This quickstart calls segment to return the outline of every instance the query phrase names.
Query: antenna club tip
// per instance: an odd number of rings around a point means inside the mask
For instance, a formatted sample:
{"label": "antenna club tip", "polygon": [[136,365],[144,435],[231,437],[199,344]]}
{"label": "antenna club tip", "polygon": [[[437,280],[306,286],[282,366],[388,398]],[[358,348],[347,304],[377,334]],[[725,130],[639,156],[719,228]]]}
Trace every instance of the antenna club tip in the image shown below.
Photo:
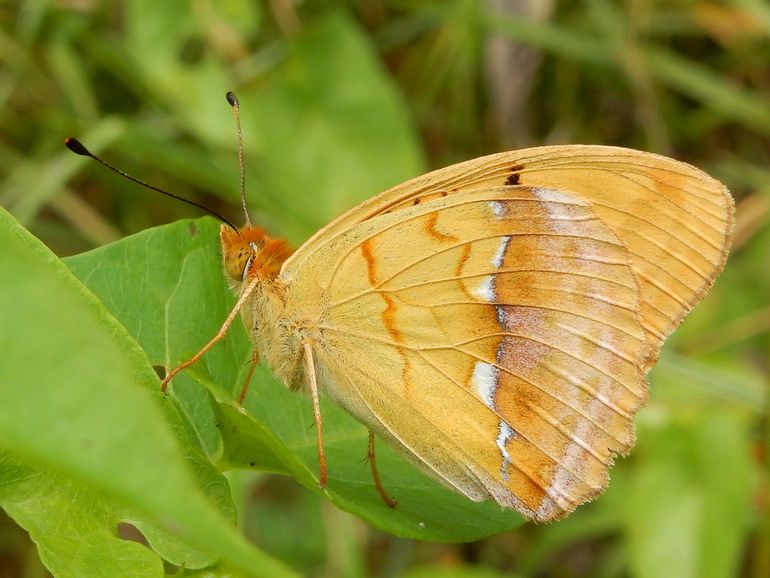
{"label": "antenna club tip", "polygon": [[226,94],[226,98],[229,104],[233,107],[237,107],[239,106],[239,102],[236,96],[233,91],[228,91]]}
{"label": "antenna club tip", "polygon": [[76,154],[83,156],[91,157],[92,155],[88,149],[79,141],[73,137],[67,137],[64,142],[65,146],[69,149]]}

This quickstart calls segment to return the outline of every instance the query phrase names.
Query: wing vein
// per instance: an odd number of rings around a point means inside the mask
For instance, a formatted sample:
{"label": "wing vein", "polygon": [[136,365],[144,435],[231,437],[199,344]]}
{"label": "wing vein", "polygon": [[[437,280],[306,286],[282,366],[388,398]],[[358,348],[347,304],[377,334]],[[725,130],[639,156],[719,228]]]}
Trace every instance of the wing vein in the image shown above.
{"label": "wing vein", "polygon": [[[471,399],[486,410],[492,412],[495,417],[525,439],[556,465],[567,471],[576,479],[581,481],[588,487],[597,490],[579,474],[571,469],[564,467],[560,460],[538,444],[535,440],[526,435],[501,415],[498,410],[489,406],[472,392],[443,371],[420,352],[416,352],[425,362],[448,379]],[[607,432],[590,418],[579,410],[562,401],[556,400],[573,410],[576,414],[587,420],[609,436],[619,442],[613,435]],[[515,460],[511,460],[511,465],[526,475],[529,479],[553,498],[548,490],[552,487],[544,488],[532,475],[515,464]],[[568,440],[578,442],[567,432],[559,428],[554,428]],[[596,455],[592,454],[603,466],[608,466],[609,462]],[[570,498],[565,494],[561,494],[569,502]]]}
{"label": "wing vein", "polygon": [[[488,334],[454,344],[444,345],[424,346],[420,347],[396,342],[389,339],[378,338],[370,334],[357,332],[342,328],[326,325],[319,325],[318,328],[324,331],[329,331],[346,334],[357,338],[371,341],[396,348],[406,349],[415,352],[427,351],[450,350],[457,351],[478,361],[489,362],[459,347],[491,338],[504,337],[516,337],[535,342],[554,350],[574,359],[580,363],[588,365],[585,361],[553,345],[524,335],[507,332]],[[598,368],[594,368],[611,380],[619,384],[638,400],[639,396],[628,384]],[[506,368],[497,365],[495,366],[516,378],[526,382],[560,402],[553,394],[543,389],[536,384],[521,377]],[[623,410],[603,402],[608,408],[617,413],[627,420],[629,415]]]}
{"label": "wing vein", "polygon": [[[328,283],[328,287],[332,285],[341,265],[353,251],[363,244],[388,231],[407,222],[424,217],[431,212],[425,211],[414,214],[376,230],[372,231],[353,245],[337,259]],[[490,196],[483,199],[476,199],[464,200],[440,206],[435,209],[438,210],[498,201],[510,202],[515,201],[527,203],[532,203],[534,199],[527,197],[520,198],[502,195]],[[549,236],[587,239],[585,235],[571,235],[556,233],[540,233],[536,234],[521,234],[521,235]],[[538,201],[544,203],[573,205],[584,206],[579,203],[568,203],[564,201]],[[614,243],[601,239],[591,239],[622,247],[622,243]],[[495,238],[501,236],[519,236],[519,234],[513,233],[506,235],[492,235],[487,238]],[[522,215],[518,220],[527,220],[526,215]],[[509,220],[517,220],[509,216]],[[343,234],[339,233],[334,238]]]}

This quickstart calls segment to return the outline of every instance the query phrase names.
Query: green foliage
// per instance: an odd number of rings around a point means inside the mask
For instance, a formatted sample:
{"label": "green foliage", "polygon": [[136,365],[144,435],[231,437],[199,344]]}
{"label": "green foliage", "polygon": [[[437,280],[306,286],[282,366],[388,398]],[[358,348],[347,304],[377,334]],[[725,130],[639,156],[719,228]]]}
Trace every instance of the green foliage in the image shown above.
{"label": "green foliage", "polygon": [[0,437],[3,441],[2,498],[4,508],[26,526],[41,546],[43,559],[58,576],[98,575],[101,568],[114,567],[117,575],[131,575],[138,566],[144,567],[143,575],[161,575],[160,559],[132,543],[115,539],[117,522],[124,521],[156,530],[145,532],[157,551],[172,562],[195,567],[209,564],[214,560],[178,543],[170,544],[160,531],[173,533],[213,556],[221,556],[260,575],[291,575],[283,566],[249,547],[230,525],[234,511],[222,476],[187,438],[181,414],[160,396],[157,379],[145,355],[125,330],[71,274],[59,260],[4,212],[0,213],[0,242],[4,248],[1,265],[9,280],[0,297],[0,308],[4,313],[2,340],[4,352],[14,363],[4,363],[0,369]]}
{"label": "green foliage", "polygon": [[[43,562],[55,576],[204,576],[283,575],[289,566],[307,573],[340,576],[766,576],[770,574],[770,497],[768,385],[770,381],[770,170],[770,41],[770,13],[762,0],[650,2],[511,3],[458,0],[335,2],[203,2],[126,0],[116,3],[6,2],[1,20],[0,201],[20,223],[0,212],[0,505],[33,539]],[[355,203],[424,170],[504,148],[563,142],[617,144],[669,154],[692,163],[723,179],[739,201],[735,245],[723,277],[667,345],[651,377],[651,401],[638,418],[638,444],[629,458],[618,461],[608,493],[557,524],[518,526],[519,518],[492,506],[469,504],[428,481],[380,443],[377,458],[386,486],[401,501],[395,512],[384,507],[371,486],[364,429],[328,402],[323,404],[330,466],[329,488],[320,492],[308,401],[285,390],[259,368],[242,413],[234,403],[249,357],[248,341],[240,324],[197,365],[174,381],[170,397],[161,397],[152,365],[169,367],[189,356],[214,334],[233,302],[221,276],[214,222],[209,218],[152,228],[197,212],[125,181],[61,147],[64,136],[75,135],[97,154],[146,181],[209,205],[238,223],[238,172],[233,122],[223,93],[234,89],[240,98],[252,219],[297,244]],[[0,527],[0,576],[5,561],[26,558],[7,524]],[[80,253],[63,264],[25,229],[61,255]],[[478,540],[465,547],[424,542]],[[149,547],[125,538],[141,533]]]}

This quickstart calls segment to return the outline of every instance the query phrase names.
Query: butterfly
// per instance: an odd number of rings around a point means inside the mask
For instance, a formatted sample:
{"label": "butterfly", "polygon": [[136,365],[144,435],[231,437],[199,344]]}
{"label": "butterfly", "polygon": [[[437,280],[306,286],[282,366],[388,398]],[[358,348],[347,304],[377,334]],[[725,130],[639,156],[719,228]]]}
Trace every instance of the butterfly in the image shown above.
{"label": "butterfly", "polygon": [[490,155],[437,170],[394,187],[358,205],[324,227],[296,250],[249,223],[239,229],[225,221],[220,231],[224,270],[239,299],[217,335],[197,355],[168,373],[162,388],[222,338],[240,313],[255,345],[252,369],[261,357],[289,389],[307,393],[312,401],[317,437],[320,485],[326,484],[327,470],[319,397],[325,394],[369,429],[369,454],[376,488],[388,505],[395,505],[381,484],[374,457],[374,438],[379,436],[420,469],[454,491],[474,501],[492,500],[537,522],[558,519],[605,490],[614,457],[627,454],[635,443],[634,418],[648,397],[647,373],[657,360],[663,342],[706,293],[725,264],[733,229],[734,201],[724,185],[690,165],[658,155],[610,146],[569,145],[541,147]]}
{"label": "butterfly", "polygon": [[[432,172],[390,189],[357,206],[316,233],[295,251],[252,224],[237,230],[222,224],[220,236],[225,270],[239,297],[223,332],[240,311],[259,355],[290,390],[305,391],[313,400],[322,486],[327,476],[318,396],[325,394],[370,429],[370,454],[375,434],[439,482],[474,501],[491,499],[536,521],[560,518],[605,490],[613,457],[628,453],[635,442],[634,417],[648,397],[647,373],[658,357],[663,342],[708,290],[725,263],[733,227],[733,200],[724,186],[698,169],[669,158],[617,147],[572,145],[534,148],[482,157]],[[373,466],[378,490],[391,503]]]}

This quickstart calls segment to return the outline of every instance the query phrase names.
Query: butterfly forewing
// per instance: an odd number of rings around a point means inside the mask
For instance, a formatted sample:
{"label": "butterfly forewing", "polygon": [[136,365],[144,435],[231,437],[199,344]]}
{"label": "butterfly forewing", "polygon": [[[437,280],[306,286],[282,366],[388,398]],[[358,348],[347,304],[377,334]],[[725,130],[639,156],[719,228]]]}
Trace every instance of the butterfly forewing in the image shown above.
{"label": "butterfly forewing", "polygon": [[408,208],[466,191],[505,185],[520,185],[560,190],[589,203],[596,214],[625,246],[639,286],[640,316],[649,346],[643,366],[647,370],[656,359],[663,341],[708,290],[726,260],[733,223],[733,201],[723,185],[696,168],[661,156],[615,147],[570,145],[506,152],[457,164],[411,180],[365,202],[317,233],[286,265],[286,269],[296,268],[327,242],[356,224],[381,214],[400,213]]}

